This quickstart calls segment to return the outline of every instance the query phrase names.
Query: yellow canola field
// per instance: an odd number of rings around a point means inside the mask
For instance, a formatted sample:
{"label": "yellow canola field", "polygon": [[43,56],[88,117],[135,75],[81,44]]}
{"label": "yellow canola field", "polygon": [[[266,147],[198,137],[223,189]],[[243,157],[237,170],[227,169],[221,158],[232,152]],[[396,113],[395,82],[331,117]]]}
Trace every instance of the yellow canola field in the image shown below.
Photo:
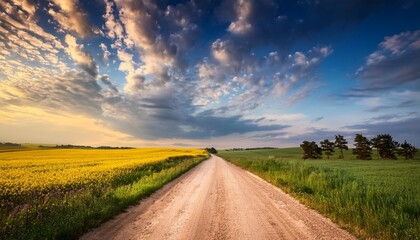
{"label": "yellow canola field", "polygon": [[160,162],[170,157],[185,156],[194,156],[207,155],[204,150],[192,149],[146,148],[148,149],[123,149],[111,150],[89,149],[59,149],[37,150],[9,152],[0,153],[0,196],[15,196],[36,191],[47,191],[57,189],[80,187],[98,183],[106,183],[118,175],[128,172],[134,168],[147,164]]}

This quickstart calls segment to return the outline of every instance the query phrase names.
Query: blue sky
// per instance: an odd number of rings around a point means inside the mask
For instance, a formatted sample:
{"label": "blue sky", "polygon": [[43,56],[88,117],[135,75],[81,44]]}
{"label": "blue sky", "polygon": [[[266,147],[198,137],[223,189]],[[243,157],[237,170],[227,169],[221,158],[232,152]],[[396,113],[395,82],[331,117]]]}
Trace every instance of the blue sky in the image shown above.
{"label": "blue sky", "polygon": [[182,1],[64,0],[41,1],[23,0],[0,0],[0,141],[102,145],[157,146],[213,146],[221,148],[271,146],[282,147],[297,146],[304,140],[333,139],[336,134],[342,134],[351,142],[357,132],[372,137],[378,134],[389,133],[399,142],[406,140],[420,148],[420,16],[420,3],[414,0],[396,1],[341,1],[323,0],[281,1],[263,0]]}

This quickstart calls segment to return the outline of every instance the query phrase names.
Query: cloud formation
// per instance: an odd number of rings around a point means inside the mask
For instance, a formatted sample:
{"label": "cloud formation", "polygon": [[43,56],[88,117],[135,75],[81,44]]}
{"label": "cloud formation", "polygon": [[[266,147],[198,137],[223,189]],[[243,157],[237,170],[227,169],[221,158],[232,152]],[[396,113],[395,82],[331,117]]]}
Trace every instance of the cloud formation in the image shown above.
{"label": "cloud formation", "polygon": [[98,67],[96,63],[93,59],[91,55],[84,50],[84,46],[82,44],[78,44],[76,39],[74,36],[67,34],[64,40],[67,45],[67,47],[66,51],[71,58],[84,70],[90,75],[93,77],[96,77],[98,73]]}
{"label": "cloud formation", "polygon": [[82,9],[78,0],[52,0],[51,5],[52,5],[48,11],[49,14],[59,23],[60,27],[75,34],[80,37],[85,38],[89,37],[95,34],[95,32],[98,30],[90,24],[88,16],[86,12]]}
{"label": "cloud formation", "polygon": [[420,146],[420,142],[418,138],[420,131],[418,125],[420,118],[417,116],[402,119],[394,121],[383,121],[385,120],[390,120],[395,118],[395,116],[387,116],[388,119],[384,118],[381,119],[382,121],[370,123],[362,124],[358,124],[347,126],[347,128],[352,129],[365,134],[371,137],[381,134],[387,133],[393,136],[397,136],[395,140],[401,142],[406,140],[416,146]]}
{"label": "cloud formation", "polygon": [[26,1],[16,1],[10,2],[0,1],[0,11],[2,12],[0,15],[0,51],[1,55],[0,59],[4,60],[9,57],[15,57],[20,59],[25,62],[42,64],[53,68],[60,67],[59,60],[57,54],[64,48],[60,40],[52,34],[46,31],[37,23],[37,19],[34,17],[37,10],[36,5]]}
{"label": "cloud formation", "polygon": [[366,85],[360,90],[380,90],[387,89],[404,84],[420,81],[420,61],[416,61],[416,59],[420,59],[420,30],[410,32],[404,32],[388,37],[378,45],[378,50],[370,54],[366,59],[366,64],[358,69],[356,76]]}
{"label": "cloud formation", "polygon": [[[256,0],[192,1],[163,2],[159,1],[111,0],[102,1],[54,0],[49,2],[21,0],[0,0],[0,103],[10,109],[22,107],[38,108],[44,111],[54,111],[58,114],[73,113],[97,120],[98,124],[132,136],[137,139],[215,139],[238,136],[250,141],[269,143],[278,141],[291,142],[317,134],[324,136],[333,132],[324,128],[321,115],[325,114],[318,109],[302,110],[300,104],[331,86],[326,81],[324,64],[334,57],[334,47],[329,38],[320,37],[327,31],[341,31],[366,18],[382,7],[398,5],[397,1],[369,1],[355,0],[344,2],[325,0],[290,1]],[[372,98],[372,89],[388,89],[418,82],[418,61],[411,61],[419,58],[419,31],[407,31],[385,38],[357,72],[357,77],[364,85],[346,97],[364,96]],[[373,109],[383,107],[377,111],[391,111],[401,107],[411,111],[418,102],[412,95],[395,97],[397,103],[385,102],[371,106],[360,104]],[[299,117],[293,120],[286,118],[269,118],[270,113],[285,116]],[[304,131],[299,128],[298,121],[315,126]],[[393,113],[384,112],[381,117],[392,119]],[[300,119],[308,110],[312,115],[306,120]]]}

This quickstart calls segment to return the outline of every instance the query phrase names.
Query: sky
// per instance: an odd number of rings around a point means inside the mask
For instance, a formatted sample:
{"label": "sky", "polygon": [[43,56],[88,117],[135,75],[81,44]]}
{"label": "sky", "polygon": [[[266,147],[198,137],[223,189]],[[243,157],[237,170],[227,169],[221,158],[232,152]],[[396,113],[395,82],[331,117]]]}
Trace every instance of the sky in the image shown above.
{"label": "sky", "polygon": [[0,0],[0,141],[64,144],[167,147],[200,147],[213,146],[217,148],[252,147],[284,147],[297,146],[305,140],[318,142],[341,134],[352,144],[355,134],[360,133],[370,138],[380,134],[391,134],[399,143],[405,140],[420,148],[420,0],[350,0],[344,1],[322,0],[220,0],[165,1],[141,0],[56,0],[44,1],[22,0]]}

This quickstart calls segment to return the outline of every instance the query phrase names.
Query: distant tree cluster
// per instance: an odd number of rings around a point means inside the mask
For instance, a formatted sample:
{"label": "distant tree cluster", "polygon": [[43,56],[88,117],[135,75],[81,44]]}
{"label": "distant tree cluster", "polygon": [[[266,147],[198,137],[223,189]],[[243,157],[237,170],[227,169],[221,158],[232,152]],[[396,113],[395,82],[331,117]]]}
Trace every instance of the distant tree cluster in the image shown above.
{"label": "distant tree cluster", "polygon": [[301,147],[304,151],[303,159],[317,159],[322,158],[322,150],[313,140],[312,142],[306,141],[302,141],[304,142],[300,145]]}
{"label": "distant tree cluster", "polygon": [[213,147],[209,148],[205,148],[206,151],[211,154],[217,154],[217,150]]}
{"label": "distant tree cluster", "polygon": [[274,147],[255,147],[253,148],[236,148],[226,149],[226,151],[237,151],[252,150],[257,150],[272,149],[278,149]]}
{"label": "distant tree cluster", "polygon": [[49,146],[45,146],[41,145],[38,147],[43,148],[48,148],[65,149],[134,149],[131,147],[120,147],[102,146],[96,147],[80,145],[63,145]]}
{"label": "distant tree cluster", "polygon": [[329,158],[334,152],[335,144],[334,142],[330,142],[328,139],[324,139],[326,140],[320,142],[321,148],[322,151],[326,153],[324,154],[327,155],[328,160]]}
{"label": "distant tree cluster", "polygon": [[5,143],[0,142],[0,147],[21,147],[21,144],[13,143],[9,142],[5,142]]}
{"label": "distant tree cluster", "polygon": [[[372,160],[372,150],[375,148],[379,159],[387,159],[396,160],[398,155],[402,156],[406,159],[413,159],[417,150],[414,146],[405,141],[401,144],[393,140],[392,136],[388,134],[380,134],[370,140],[361,134],[356,134],[354,141],[355,148],[352,151],[356,158],[357,159],[368,160]],[[347,141],[342,135],[335,135],[335,142],[332,142],[327,139],[320,142],[320,147],[314,142],[305,141],[300,145],[304,152],[303,155],[303,159],[318,159],[322,158],[322,153],[324,152],[328,159],[334,152],[335,147],[340,150],[339,159],[344,159],[344,150],[348,150]]]}

